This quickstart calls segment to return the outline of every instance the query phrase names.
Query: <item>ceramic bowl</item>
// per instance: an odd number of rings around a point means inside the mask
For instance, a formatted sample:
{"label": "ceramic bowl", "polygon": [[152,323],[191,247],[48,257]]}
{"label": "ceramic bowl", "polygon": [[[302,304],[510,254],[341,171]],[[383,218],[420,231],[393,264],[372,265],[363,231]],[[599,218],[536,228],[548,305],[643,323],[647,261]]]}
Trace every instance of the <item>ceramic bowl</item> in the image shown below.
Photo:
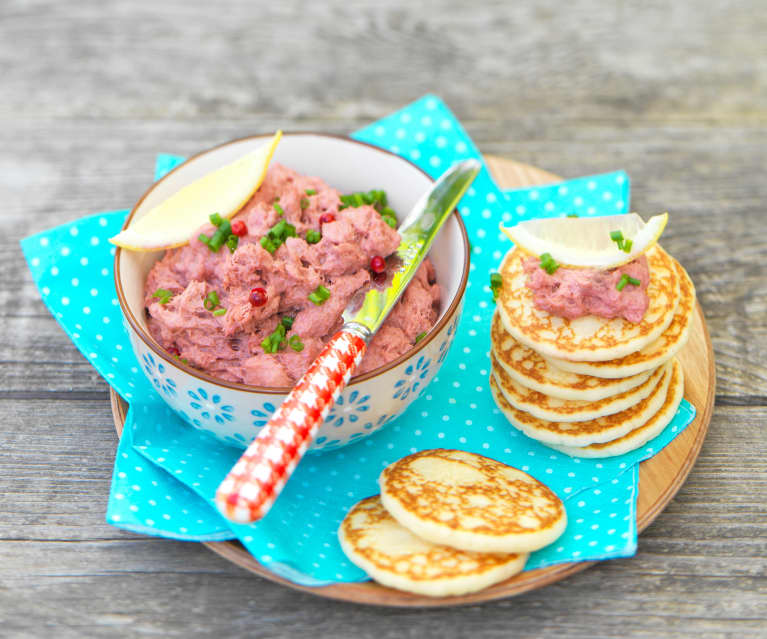
{"label": "ceramic bowl", "polygon": [[[443,294],[441,313],[435,326],[413,349],[386,365],[352,379],[323,423],[311,448],[314,452],[334,449],[359,440],[387,425],[404,412],[412,401],[421,394],[439,370],[453,341],[460,316],[469,268],[469,243],[462,220],[456,210],[435,239],[430,253]],[[178,361],[156,342],[147,329],[143,300],[144,283],[150,269],[164,252],[141,253],[118,249],[115,258],[115,275],[118,298],[134,352],[144,372],[165,402],[190,425],[206,432],[226,443],[244,448],[252,441],[291,389],[285,388],[249,386],[218,379]],[[382,149],[344,137],[313,133],[285,134],[274,156],[275,160],[303,174],[321,177],[329,184],[343,192],[380,188],[386,191],[391,205],[397,212],[407,212],[434,180],[412,163]],[[185,185],[249,152],[264,143],[271,136],[254,136],[229,142],[194,156],[152,186],[136,204],[126,222],[126,227]]]}

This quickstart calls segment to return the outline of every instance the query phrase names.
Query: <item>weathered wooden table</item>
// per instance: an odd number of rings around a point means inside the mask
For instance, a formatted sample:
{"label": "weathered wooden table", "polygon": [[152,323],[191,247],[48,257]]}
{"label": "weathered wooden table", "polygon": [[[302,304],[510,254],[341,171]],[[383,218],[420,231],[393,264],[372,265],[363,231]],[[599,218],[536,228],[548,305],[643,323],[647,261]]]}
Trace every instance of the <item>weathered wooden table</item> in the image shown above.
{"label": "weathered wooden table", "polygon": [[[517,3],[305,2],[70,2],[5,0],[0,6],[0,241],[2,334],[0,342],[0,632],[3,637],[221,636],[226,637],[501,637],[767,637],[767,246],[767,179],[767,12],[763,3],[597,3]],[[636,558],[604,563],[541,591],[477,607],[428,611],[367,608],[317,599],[255,578],[198,545],[132,535],[103,523],[116,442],[105,383],[75,350],[39,300],[17,246],[21,237],[91,212],[130,206],[149,184],[154,154],[160,150],[187,154],[234,137],[281,128],[349,132],[430,91],[439,93],[457,113],[481,150],[534,164],[568,177],[624,167],[632,176],[633,208],[646,214],[668,209],[673,215],[663,243],[690,270],[709,324],[717,360],[717,406],[700,459],[674,502],[642,536]]]}

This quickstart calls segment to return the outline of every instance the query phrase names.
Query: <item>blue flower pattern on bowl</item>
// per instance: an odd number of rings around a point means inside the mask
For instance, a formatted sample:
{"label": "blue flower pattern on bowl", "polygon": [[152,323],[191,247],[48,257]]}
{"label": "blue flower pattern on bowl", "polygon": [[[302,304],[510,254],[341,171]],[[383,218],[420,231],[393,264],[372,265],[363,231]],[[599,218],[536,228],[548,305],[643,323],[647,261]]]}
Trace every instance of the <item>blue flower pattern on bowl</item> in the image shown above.
{"label": "blue flower pattern on bowl", "polygon": [[[213,394],[209,395],[205,389],[198,387],[197,391],[188,391],[188,396],[193,400],[189,403],[189,407],[207,421],[213,420],[219,424],[223,424],[234,421],[234,408],[230,405],[221,405],[221,397],[217,394]],[[198,427],[202,425],[201,420],[196,417],[192,417],[192,423]]]}
{"label": "blue flower pattern on bowl", "polygon": [[176,382],[166,375],[165,364],[156,362],[154,357],[149,353],[145,353],[142,357],[144,368],[146,373],[151,380],[154,386],[162,393],[168,397],[174,397],[177,395]]}
{"label": "blue flower pattern on bowl", "polygon": [[432,360],[421,355],[415,365],[409,365],[405,370],[405,377],[397,381],[394,386],[395,390],[392,398],[406,401],[410,394],[416,392],[423,381],[429,375],[429,369]]}
{"label": "blue flower pattern on bowl", "polygon": [[447,331],[446,338],[440,345],[439,350],[439,354],[437,362],[439,365],[443,362],[447,355],[450,346],[454,338],[458,322],[458,318],[452,322]]}
{"label": "blue flower pattern on bowl", "polygon": [[333,408],[324,421],[327,424],[331,424],[335,427],[339,427],[343,425],[345,420],[352,423],[357,422],[360,418],[360,413],[366,413],[370,408],[369,403],[370,399],[370,395],[360,393],[358,390],[353,390],[346,398],[343,394],[339,396]]}
{"label": "blue flower pattern on bowl", "polygon": [[263,404],[262,410],[254,409],[250,411],[252,416],[257,418],[251,423],[258,428],[265,426],[268,421],[276,410],[276,407],[272,404],[267,402]]}

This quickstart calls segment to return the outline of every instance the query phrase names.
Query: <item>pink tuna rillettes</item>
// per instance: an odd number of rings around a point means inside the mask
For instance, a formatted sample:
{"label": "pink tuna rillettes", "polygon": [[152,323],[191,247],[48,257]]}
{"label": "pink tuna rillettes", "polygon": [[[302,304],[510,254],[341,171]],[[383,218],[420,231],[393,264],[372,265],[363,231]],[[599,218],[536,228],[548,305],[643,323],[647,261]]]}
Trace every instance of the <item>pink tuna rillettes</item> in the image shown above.
{"label": "pink tuna rillettes", "polygon": [[[649,269],[646,257],[642,255],[638,259],[614,269],[602,270],[587,268],[570,268],[560,267],[552,274],[547,273],[540,265],[540,259],[536,257],[525,258],[522,265],[527,275],[527,285],[533,292],[535,307],[557,316],[572,319],[591,314],[610,319],[621,317],[635,324],[641,321],[649,305],[647,290],[649,279]],[[624,274],[641,282],[639,286],[625,285],[620,291],[616,288]]]}
{"label": "pink tuna rillettes", "polygon": [[[400,235],[385,223],[373,206],[339,209],[339,193],[318,178],[306,177],[276,163],[269,168],[264,183],[233,220],[242,220],[248,229],[233,254],[225,246],[216,253],[196,239],[199,231],[211,236],[214,226],[201,228],[187,246],[168,251],[149,273],[144,290],[150,334],[165,348],[187,360],[189,364],[223,380],[268,387],[290,386],[299,378],[342,324],[341,313],[355,293],[370,283],[370,258],[391,255],[399,245]],[[438,316],[441,295],[432,264],[426,260],[370,345],[357,373],[365,373],[399,357],[413,346],[418,335],[432,328]],[[260,342],[273,332],[284,315],[295,319],[286,337],[297,335],[304,347],[298,352],[288,347],[276,353],[265,353]],[[297,237],[290,237],[271,255],[258,241],[282,218],[295,227]],[[211,290],[216,292],[225,314],[216,316],[202,304]],[[307,298],[320,284],[330,290],[330,297],[319,307]],[[254,307],[249,298],[252,288],[265,288],[267,299],[264,305]],[[165,305],[152,295],[158,288],[170,290],[174,297]],[[304,238],[308,230],[322,230],[322,240],[309,245]],[[321,215],[333,213],[336,221],[320,224]],[[277,197],[284,216],[273,206]]]}

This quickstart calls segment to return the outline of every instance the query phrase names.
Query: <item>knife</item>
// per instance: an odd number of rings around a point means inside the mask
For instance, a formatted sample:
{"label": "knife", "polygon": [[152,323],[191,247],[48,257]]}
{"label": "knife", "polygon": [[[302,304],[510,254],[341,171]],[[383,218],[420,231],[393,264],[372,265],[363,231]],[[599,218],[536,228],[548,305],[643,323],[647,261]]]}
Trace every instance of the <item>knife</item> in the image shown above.
{"label": "knife", "polygon": [[480,170],[480,162],[466,159],[449,168],[416,203],[399,228],[401,242],[397,250],[398,263],[389,286],[384,290],[373,288],[366,292],[361,302],[355,297],[343,312],[344,325],[332,338],[218,487],[216,498],[217,507],[228,519],[240,523],[256,522],[267,513],[316,435],[324,419],[362,359],[368,344],[412,279],[429,250],[436,235]]}

